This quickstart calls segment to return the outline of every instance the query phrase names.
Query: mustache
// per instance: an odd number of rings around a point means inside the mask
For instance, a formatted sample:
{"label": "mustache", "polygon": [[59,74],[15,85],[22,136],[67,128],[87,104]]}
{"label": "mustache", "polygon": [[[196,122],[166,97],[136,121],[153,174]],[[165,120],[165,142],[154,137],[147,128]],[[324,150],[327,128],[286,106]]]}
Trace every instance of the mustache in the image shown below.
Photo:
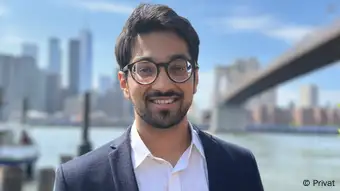
{"label": "mustache", "polygon": [[158,91],[155,91],[148,93],[146,96],[147,99],[154,97],[173,97],[171,96],[183,97],[183,93],[181,92],[170,91],[164,92]]}

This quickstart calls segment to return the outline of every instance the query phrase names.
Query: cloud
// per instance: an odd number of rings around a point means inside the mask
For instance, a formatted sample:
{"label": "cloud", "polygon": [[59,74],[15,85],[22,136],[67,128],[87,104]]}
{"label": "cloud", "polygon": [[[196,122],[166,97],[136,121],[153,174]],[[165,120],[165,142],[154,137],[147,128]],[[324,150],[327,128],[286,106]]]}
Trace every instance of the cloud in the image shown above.
{"label": "cloud", "polygon": [[288,25],[282,25],[284,26],[280,26],[278,29],[274,29],[262,31],[264,35],[265,34],[285,41],[288,43],[295,43],[302,40],[303,39],[307,36],[312,35],[316,28],[308,26]]}
{"label": "cloud", "polygon": [[121,14],[130,14],[133,10],[134,8],[130,6],[123,4],[114,2],[102,1],[77,1],[73,3],[77,6],[77,7],[85,9],[92,12],[114,13]]}
{"label": "cloud", "polygon": [[264,29],[265,28],[271,27],[277,25],[275,19],[274,21],[272,17],[264,15],[260,15],[262,16],[255,16],[257,17],[249,16],[233,16],[225,18],[220,19],[220,24],[222,24],[230,30],[235,31],[260,31]]}
{"label": "cloud", "polygon": [[225,32],[231,33],[236,32],[236,33],[247,32],[256,33],[264,35],[273,38],[278,39],[290,44],[295,43],[301,40],[307,35],[312,33],[316,28],[312,26],[304,25],[300,25],[283,22],[271,15],[265,14],[259,14],[252,10],[248,7],[235,7],[230,12],[231,14],[225,17],[211,20],[209,23],[210,24],[221,29]]}
{"label": "cloud", "polygon": [[0,38],[1,45],[2,44],[7,45],[18,45],[24,42],[24,38],[20,36],[12,34],[6,35],[7,34],[3,35]]}
{"label": "cloud", "polygon": [[230,10],[227,11],[229,11],[231,15],[245,15],[254,14],[256,13],[254,9],[250,8],[249,6],[241,5],[235,5],[237,6],[232,6]]}
{"label": "cloud", "polygon": [[0,52],[4,54],[18,54],[20,53],[21,43],[25,41],[24,40],[22,37],[18,36],[17,36],[13,34],[10,35],[6,33],[7,34],[3,34],[5,35],[0,34]]}

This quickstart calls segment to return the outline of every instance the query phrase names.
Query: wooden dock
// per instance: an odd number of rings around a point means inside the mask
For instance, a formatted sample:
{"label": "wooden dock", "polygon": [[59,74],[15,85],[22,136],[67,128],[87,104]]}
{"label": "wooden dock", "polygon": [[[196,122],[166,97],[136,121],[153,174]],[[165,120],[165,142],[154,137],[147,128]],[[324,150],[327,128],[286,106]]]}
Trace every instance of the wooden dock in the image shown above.
{"label": "wooden dock", "polygon": [[53,168],[47,168],[39,169],[34,180],[27,180],[25,176],[25,174],[21,167],[17,166],[6,166],[0,168],[0,190],[3,191],[53,191],[54,182],[55,178],[55,169]]}
{"label": "wooden dock", "polygon": [[[23,169],[19,166],[0,166],[0,191],[53,191],[54,182],[55,178],[55,168],[44,168],[36,169],[36,173],[34,180],[26,180],[27,178],[25,174]],[[64,155],[59,157],[62,164],[74,158],[72,156]]]}

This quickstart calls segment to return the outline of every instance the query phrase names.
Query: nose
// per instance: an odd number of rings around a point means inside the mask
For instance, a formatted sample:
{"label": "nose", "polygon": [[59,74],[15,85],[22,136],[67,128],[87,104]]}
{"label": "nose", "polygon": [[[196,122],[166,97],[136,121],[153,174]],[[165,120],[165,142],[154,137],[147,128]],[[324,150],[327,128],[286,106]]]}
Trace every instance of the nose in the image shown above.
{"label": "nose", "polygon": [[160,72],[157,78],[153,84],[152,85],[153,89],[158,90],[164,92],[166,92],[172,89],[174,85],[170,78],[168,76],[164,68],[160,68]]}

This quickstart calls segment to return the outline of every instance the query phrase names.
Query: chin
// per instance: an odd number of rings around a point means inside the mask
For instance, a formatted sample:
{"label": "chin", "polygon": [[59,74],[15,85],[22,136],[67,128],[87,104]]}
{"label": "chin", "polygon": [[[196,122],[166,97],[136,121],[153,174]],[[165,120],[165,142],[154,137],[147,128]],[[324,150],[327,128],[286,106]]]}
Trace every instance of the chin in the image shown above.
{"label": "chin", "polygon": [[151,123],[149,123],[153,128],[158,129],[170,129],[175,127],[181,123],[185,118],[186,120],[186,116],[179,118],[175,120],[168,121],[164,122],[166,121],[161,121],[157,120],[149,121]]}

